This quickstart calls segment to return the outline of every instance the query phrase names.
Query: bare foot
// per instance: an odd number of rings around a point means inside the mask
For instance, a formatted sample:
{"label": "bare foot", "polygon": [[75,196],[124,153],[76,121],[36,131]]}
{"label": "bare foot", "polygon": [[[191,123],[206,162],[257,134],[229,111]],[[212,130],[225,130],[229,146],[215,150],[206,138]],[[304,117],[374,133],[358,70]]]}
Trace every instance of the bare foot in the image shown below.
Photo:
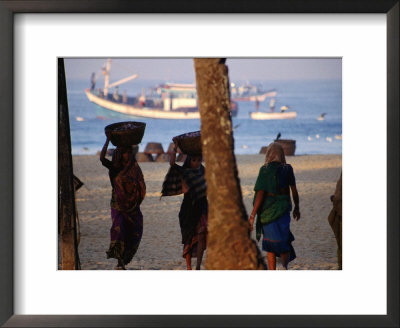
{"label": "bare foot", "polygon": [[118,263],[118,264],[116,268],[118,270],[126,270],[123,260],[120,260],[119,258]]}

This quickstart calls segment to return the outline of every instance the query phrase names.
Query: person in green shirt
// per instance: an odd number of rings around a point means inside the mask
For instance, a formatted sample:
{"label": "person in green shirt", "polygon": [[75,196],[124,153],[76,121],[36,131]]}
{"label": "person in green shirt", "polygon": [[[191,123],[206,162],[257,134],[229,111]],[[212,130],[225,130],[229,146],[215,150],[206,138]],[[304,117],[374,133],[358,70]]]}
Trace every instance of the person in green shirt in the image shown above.
{"label": "person in green shirt", "polygon": [[292,204],[290,196],[291,191],[294,204],[293,217],[296,221],[300,219],[299,198],[293,169],[291,165],[287,164],[282,146],[276,141],[268,146],[266,154],[266,160],[264,165],[260,169],[258,177],[254,188],[255,194],[253,202],[253,208],[249,220],[250,231],[254,225],[254,220],[257,214],[256,227],[256,237],[258,241],[263,234],[262,249],[267,252],[267,257],[268,269],[272,270],[276,270],[276,257],[280,257],[283,266],[286,270],[289,262],[296,258],[296,255],[292,243],[294,237],[290,230],[290,212],[292,209]]}

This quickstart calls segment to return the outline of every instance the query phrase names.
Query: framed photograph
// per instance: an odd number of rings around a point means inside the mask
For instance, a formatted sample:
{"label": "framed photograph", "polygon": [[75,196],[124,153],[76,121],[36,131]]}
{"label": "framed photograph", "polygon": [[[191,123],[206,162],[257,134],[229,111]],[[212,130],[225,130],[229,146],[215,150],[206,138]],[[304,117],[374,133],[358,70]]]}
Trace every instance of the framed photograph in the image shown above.
{"label": "framed photograph", "polygon": [[[177,326],[357,326],[398,326],[398,218],[398,152],[399,106],[398,85],[399,1],[353,1],[339,4],[335,1],[298,2],[294,0],[269,3],[245,2],[188,4],[180,1],[168,2],[156,1],[137,3],[121,1],[94,1],[88,4],[68,1],[0,1],[0,60],[4,69],[0,79],[0,98],[3,117],[1,121],[1,144],[10,156],[2,156],[1,163],[3,209],[0,224],[0,273],[0,323],[6,326],[161,326],[166,324]],[[172,57],[300,58],[341,58],[343,105],[344,249],[343,270],[291,271],[268,272],[267,277],[260,272],[220,271],[185,272],[181,271],[57,271],[57,242],[53,218],[57,217],[57,112],[57,58],[126,57]],[[283,294],[280,285],[287,282]],[[274,301],[268,300],[267,295],[273,295]]]}
{"label": "framed photograph", "polygon": [[[65,66],[74,175],[85,184],[76,192],[76,203],[79,220],[77,227],[77,245],[79,239],[79,261],[81,270],[183,270],[193,268],[208,269],[206,239],[212,240],[212,232],[207,234],[207,214],[204,215],[198,230],[193,229],[202,212],[193,207],[194,215],[183,215],[188,199],[175,184],[167,185],[163,181],[173,181],[177,171],[170,171],[172,160],[176,170],[188,167],[187,155],[174,152],[172,138],[202,129],[198,107],[193,58],[75,58],[63,58]],[[321,216],[328,216],[332,208],[331,196],[342,170],[342,58],[236,58],[227,57],[224,64],[228,67],[231,90],[230,116],[234,135],[234,151],[239,171],[243,202],[247,213],[252,213],[253,189],[259,169],[265,162],[264,148],[278,137],[287,164],[293,166],[292,184],[298,182],[293,192],[301,191],[301,215],[307,219],[284,229],[286,235],[294,235],[296,245],[286,244],[291,251],[289,270],[339,270],[335,237],[329,224],[320,224]],[[121,126],[120,121],[133,121],[130,125],[134,130],[146,125],[139,144],[134,147],[136,168],[142,172],[147,193],[132,220],[138,223],[126,234],[115,211],[111,219],[109,214],[111,186],[110,177],[104,170],[109,170],[119,140],[111,140],[105,147],[105,127]],[[253,229],[251,239],[257,241],[264,258],[268,244],[262,242],[260,229]],[[232,259],[231,264],[225,264],[223,268],[231,270],[249,268],[243,265],[239,267],[234,255],[224,257]],[[269,268],[284,269],[284,265],[271,256]],[[59,256],[59,268],[65,270],[70,266]],[[185,136],[186,140],[201,141],[195,132],[193,137]],[[204,200],[205,213],[213,204]],[[110,218],[112,223],[113,237],[110,243]],[[132,249],[119,247],[122,243],[132,245]],[[314,257],[306,253],[318,247]],[[123,262],[117,258],[123,258],[123,254],[130,254]],[[134,238],[136,230],[141,237]],[[103,148],[106,154],[99,157]],[[196,151],[201,152],[201,144]]]}

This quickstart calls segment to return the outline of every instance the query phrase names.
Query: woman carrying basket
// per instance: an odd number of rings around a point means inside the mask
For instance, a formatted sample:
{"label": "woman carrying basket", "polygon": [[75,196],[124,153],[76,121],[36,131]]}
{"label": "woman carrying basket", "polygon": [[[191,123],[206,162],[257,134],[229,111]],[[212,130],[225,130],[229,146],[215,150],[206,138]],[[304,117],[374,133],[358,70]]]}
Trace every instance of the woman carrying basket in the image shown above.
{"label": "woman carrying basket", "polygon": [[276,256],[280,257],[283,267],[287,270],[288,263],[296,257],[292,243],[294,237],[290,230],[290,213],[292,206],[290,196],[291,190],[294,203],[293,216],[295,220],[300,220],[299,198],[292,166],[286,163],[285,157],[282,146],[279,143],[275,142],[268,146],[266,154],[265,164],[261,167],[259,173],[254,189],[256,193],[254,199],[252,212],[249,219],[250,230],[253,230],[254,218],[257,213],[256,232],[257,241],[263,235],[262,249],[267,252],[268,269],[272,270],[276,270]]}
{"label": "woman carrying basket", "polygon": [[108,258],[114,258],[118,260],[116,269],[121,270],[125,270],[125,265],[130,262],[138,249],[142,237],[143,227],[143,217],[140,209],[140,205],[145,196],[146,188],[142,172],[135,158],[135,153],[132,146],[123,147],[117,146],[113,153],[112,161],[105,158],[106,153],[110,139],[110,134],[106,132],[107,138],[100,155],[100,160],[105,167],[109,169],[109,176],[112,188],[111,209],[112,226],[110,230],[111,241],[109,249],[106,253]]}
{"label": "woman carrying basket", "polygon": [[184,197],[179,214],[179,220],[182,238],[183,250],[183,257],[186,261],[187,270],[192,270],[191,263],[192,256],[197,258],[196,270],[200,270],[203,254],[206,248],[208,206],[206,192],[205,170],[203,165],[201,164],[202,158],[201,154],[191,154],[187,156],[183,166],[180,166],[175,163],[177,147],[177,141],[173,138],[174,144],[173,152],[170,155],[170,168],[163,183],[162,196],[168,196],[177,195],[183,193]]}

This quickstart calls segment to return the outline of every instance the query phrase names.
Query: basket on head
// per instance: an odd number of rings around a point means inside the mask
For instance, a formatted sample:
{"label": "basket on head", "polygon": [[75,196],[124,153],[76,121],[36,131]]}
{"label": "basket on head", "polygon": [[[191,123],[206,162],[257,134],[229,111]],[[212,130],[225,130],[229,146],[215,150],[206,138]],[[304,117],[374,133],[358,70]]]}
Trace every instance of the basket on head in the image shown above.
{"label": "basket on head", "polygon": [[196,154],[201,154],[202,152],[201,137],[200,131],[193,131],[195,132],[191,132],[180,135],[173,138],[173,140],[177,140],[178,146],[182,152],[182,153],[191,155]]}
{"label": "basket on head", "polygon": [[140,122],[129,121],[127,122],[121,122],[112,124],[105,127],[105,134],[109,133],[110,137],[111,143],[115,146],[125,147],[139,144],[143,137],[146,125],[146,123]]}

